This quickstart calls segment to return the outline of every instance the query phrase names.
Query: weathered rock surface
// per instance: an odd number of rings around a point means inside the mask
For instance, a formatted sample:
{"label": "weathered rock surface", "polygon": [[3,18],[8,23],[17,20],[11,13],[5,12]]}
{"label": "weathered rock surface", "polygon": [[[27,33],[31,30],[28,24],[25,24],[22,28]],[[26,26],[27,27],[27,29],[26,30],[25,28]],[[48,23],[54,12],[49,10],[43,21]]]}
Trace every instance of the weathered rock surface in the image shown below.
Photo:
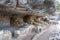
{"label": "weathered rock surface", "polygon": [[[49,37],[50,37],[51,33],[53,33],[54,31],[56,31],[56,26],[54,25],[49,26],[49,28],[46,29],[47,29],[36,35],[33,38],[32,40],[49,40]],[[53,27],[52,27],[53,26]]]}
{"label": "weathered rock surface", "polygon": [[6,31],[2,30],[1,32],[0,30],[0,40],[12,40],[12,36],[10,31]]}
{"label": "weathered rock surface", "polygon": [[[2,14],[3,13],[3,14],[7,14],[3,16],[5,16],[9,14],[10,16],[9,18],[10,18],[10,23],[15,25],[15,26],[17,25],[19,29],[15,31],[14,31],[13,35],[14,35],[14,37],[18,38],[16,40],[47,40],[48,37],[48,38],[51,32],[54,30],[55,30],[55,27],[54,28],[52,28],[53,26],[50,27],[50,25],[51,23],[50,22],[53,22],[53,21],[51,21],[48,19],[48,16],[50,16],[54,14],[55,11],[55,0],[0,0],[0,12]],[[0,34],[1,36],[0,37],[1,40],[11,40],[12,39],[11,36],[13,36],[11,35],[11,32],[8,31],[1,31],[1,33]],[[50,14],[52,14],[50,15]],[[47,16],[47,17],[46,17]],[[54,21],[55,22],[55,21]],[[12,30],[13,30],[13,29]],[[22,30],[21,29],[22,29]],[[44,38],[44,39],[43,39]]]}
{"label": "weathered rock surface", "polygon": [[52,33],[51,34],[49,38],[49,40],[60,40],[60,32],[57,30]]}
{"label": "weathered rock surface", "polygon": [[28,25],[30,26],[27,26],[27,28],[25,28],[22,30],[20,29],[14,32],[14,36],[17,38],[22,35],[27,35],[28,33],[32,33],[31,32],[36,34],[37,32],[38,34],[37,30],[38,32],[38,28],[32,25]]}
{"label": "weathered rock surface", "polygon": [[13,34],[15,38],[19,37],[21,32],[19,31],[21,30],[17,30],[13,32],[15,33]]}
{"label": "weathered rock surface", "polygon": [[[39,15],[41,13],[43,14],[43,13],[49,13],[49,14],[53,14],[55,12],[55,1],[52,0],[38,0],[36,1],[36,0],[34,0],[32,1],[32,0],[2,0],[0,1],[0,9],[1,9],[0,11],[2,10],[3,11],[1,8],[4,8],[4,10],[5,12],[8,12],[8,13],[11,12],[11,13],[20,13],[20,14],[23,13],[26,14],[27,13],[28,14],[29,13],[30,16],[33,13],[34,15],[37,15],[38,14]],[[22,12],[21,10],[19,10],[19,8],[21,9],[22,8],[22,9],[24,8],[24,9],[27,9],[25,11]],[[11,9],[11,6],[13,9]],[[19,11],[17,11],[18,9]],[[30,12],[28,10],[30,10]],[[39,11],[40,13],[38,13]],[[6,9],[6,8],[8,8]],[[15,11],[13,12],[13,11]],[[25,13],[25,12],[27,12]],[[10,8],[10,9],[9,8]],[[20,11],[21,11],[21,12]],[[27,11],[28,11],[28,12]],[[36,11],[37,11],[37,12]]]}
{"label": "weathered rock surface", "polygon": [[48,26],[43,26],[39,25],[38,27],[38,25],[34,26],[36,25],[33,25],[29,24],[31,25],[28,24],[22,28],[20,28],[20,29],[15,31],[14,33],[14,37],[19,38],[17,37],[22,37],[23,35],[23,37],[31,34],[28,33],[34,34],[32,33],[37,34],[43,32],[47,27]]}
{"label": "weathered rock surface", "polygon": [[[49,40],[49,38],[52,32],[54,32],[56,29],[55,25],[51,25],[50,27],[46,28],[46,29],[41,31],[40,29],[40,31],[36,29],[37,31],[38,32],[34,32],[36,31],[31,29],[36,28],[31,26],[27,28],[22,31],[21,32],[19,36],[16,40],[46,40],[44,39]],[[52,26],[53,26],[53,27],[52,28]],[[31,27],[31,28],[30,29],[30,27]]]}
{"label": "weathered rock surface", "polygon": [[32,40],[33,36],[34,38],[35,33],[29,33],[22,35],[15,40]]}

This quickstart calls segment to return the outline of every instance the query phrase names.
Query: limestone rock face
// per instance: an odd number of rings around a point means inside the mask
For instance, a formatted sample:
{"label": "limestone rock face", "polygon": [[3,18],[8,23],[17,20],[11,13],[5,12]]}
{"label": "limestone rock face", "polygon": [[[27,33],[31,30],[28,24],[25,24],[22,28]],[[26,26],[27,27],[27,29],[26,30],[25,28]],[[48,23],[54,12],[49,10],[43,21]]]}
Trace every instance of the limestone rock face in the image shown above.
{"label": "limestone rock face", "polygon": [[0,30],[0,40],[12,40],[11,32],[10,31],[6,31],[2,30],[1,32]]}
{"label": "limestone rock face", "polygon": [[12,26],[13,25],[20,27],[24,24],[23,19],[23,17],[22,17],[18,15],[19,16],[16,15],[14,17],[13,15],[10,19],[12,20],[10,21]]}
{"label": "limestone rock face", "polygon": [[16,6],[16,4],[15,0],[0,0],[0,5],[8,6],[9,7],[13,7],[15,4]]}
{"label": "limestone rock face", "polygon": [[56,40],[54,39],[58,40],[56,39],[60,40],[60,32],[56,31],[55,31],[52,33],[51,34],[49,38],[49,40]]}
{"label": "limestone rock face", "polygon": [[16,40],[32,40],[33,36],[34,38],[35,33],[31,33],[33,32],[29,33],[19,36]]}
{"label": "limestone rock face", "polygon": [[49,20],[46,18],[44,18],[40,16],[30,15],[22,16],[16,15],[18,16],[12,16],[10,19],[10,23],[16,26],[21,27],[25,25],[27,24],[25,23],[35,25],[45,24],[43,25],[48,25]]}
{"label": "limestone rock face", "polygon": [[27,8],[28,10],[35,11],[43,11],[43,13],[46,12],[51,14],[55,12],[55,1],[51,0],[1,0],[0,3],[0,5],[3,5],[9,7],[18,8],[16,7],[23,8]]}
{"label": "limestone rock face", "polygon": [[[20,38],[23,37],[23,39],[25,35],[27,38],[27,36],[33,34],[34,34],[34,35],[42,32],[46,29],[44,28],[48,28],[47,27],[39,25],[40,26],[36,25],[38,26],[33,25],[29,24],[31,25],[27,25],[22,28],[24,30],[21,30],[21,28],[18,30],[14,31],[14,37],[18,38],[19,36]],[[24,27],[25,27],[25,28],[24,29]],[[30,33],[31,33],[32,34],[30,34]]]}
{"label": "limestone rock face", "polygon": [[[48,36],[47,33],[49,33],[50,34],[50,32],[52,32],[53,29],[56,27],[52,28],[51,29],[49,28],[51,23],[50,22],[52,22],[52,21],[49,21],[49,19],[48,18],[49,16],[52,16],[55,11],[55,0],[0,0],[0,11],[1,13],[5,13],[4,16],[6,16],[6,15],[9,14],[9,21],[10,21],[10,23],[12,26],[17,27],[17,30],[16,31],[14,29],[12,29],[13,30],[13,33],[12,36],[13,36],[18,39],[17,40],[41,40],[41,38],[40,38],[42,36],[42,38],[45,38],[46,37],[46,35]],[[0,31],[0,40],[11,40],[11,32],[10,31]],[[46,40],[46,39],[43,39],[43,40]],[[21,30],[21,28],[23,29]],[[52,14],[52,15],[49,14]],[[6,13],[8,13],[6,14]],[[2,14],[2,15],[4,15]],[[6,14],[6,15],[5,14]],[[7,20],[7,19],[6,19]],[[3,21],[3,20],[2,21]],[[55,21],[54,21],[55,22]],[[44,34],[43,33],[44,33]],[[46,34],[46,35],[45,35]],[[42,35],[43,35],[43,36]]]}
{"label": "limestone rock face", "polygon": [[[27,34],[26,35],[29,33],[36,33],[34,34],[38,33],[38,28],[33,25],[28,25],[30,26],[26,25],[25,27],[27,28],[25,28],[22,30],[20,29],[15,31],[14,33],[14,37],[18,38],[19,36]],[[28,27],[26,27],[26,26],[27,26]]]}
{"label": "limestone rock face", "polygon": [[[53,25],[49,26],[49,28],[45,28],[43,29],[43,27],[39,26],[30,25],[26,28],[24,30],[21,31],[21,30],[18,30],[19,32],[16,31],[15,33],[17,33],[17,36],[16,37],[18,38],[16,40],[45,40],[45,39],[48,40],[50,36],[50,33],[51,33],[56,30],[55,25],[54,26]],[[19,35],[18,33],[20,33]],[[52,26],[53,26],[53,27]],[[45,30],[44,30],[45,29]],[[16,34],[15,34],[16,35]],[[44,37],[44,38],[43,37]]]}

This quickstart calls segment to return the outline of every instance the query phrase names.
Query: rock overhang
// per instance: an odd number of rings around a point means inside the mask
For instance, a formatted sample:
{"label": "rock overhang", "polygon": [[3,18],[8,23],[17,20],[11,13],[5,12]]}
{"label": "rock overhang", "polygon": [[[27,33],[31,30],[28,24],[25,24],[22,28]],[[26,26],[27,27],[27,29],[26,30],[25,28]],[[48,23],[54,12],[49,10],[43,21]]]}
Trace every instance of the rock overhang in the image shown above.
{"label": "rock overhang", "polygon": [[[40,16],[42,14],[42,15],[46,15],[47,14],[49,15],[51,14],[51,15],[54,14],[55,11],[55,4],[54,3],[56,3],[53,0],[37,0],[37,1],[36,0],[33,0],[33,1],[32,0],[25,0],[26,2],[24,2],[24,0],[21,0],[21,1],[18,0],[18,1],[15,1],[15,0],[10,0],[9,2],[8,0],[2,0],[3,3],[1,3],[1,0],[0,3],[1,5],[0,5],[0,11],[1,13],[5,14],[6,12],[7,14],[20,14],[20,15],[37,15],[37,16]],[[3,4],[7,2],[7,4]],[[33,3],[35,3],[34,6]],[[18,7],[17,7],[17,4],[18,4]],[[48,4],[50,4],[49,6]],[[36,5],[38,5],[37,7]],[[40,8],[42,8],[40,9]],[[19,1],[19,2],[18,1]],[[18,2],[18,3],[17,3]],[[39,3],[38,2],[39,2]],[[41,3],[40,3],[41,2]],[[12,6],[11,5],[12,5]],[[36,6],[36,7],[35,6]],[[34,7],[35,7],[35,8]]]}

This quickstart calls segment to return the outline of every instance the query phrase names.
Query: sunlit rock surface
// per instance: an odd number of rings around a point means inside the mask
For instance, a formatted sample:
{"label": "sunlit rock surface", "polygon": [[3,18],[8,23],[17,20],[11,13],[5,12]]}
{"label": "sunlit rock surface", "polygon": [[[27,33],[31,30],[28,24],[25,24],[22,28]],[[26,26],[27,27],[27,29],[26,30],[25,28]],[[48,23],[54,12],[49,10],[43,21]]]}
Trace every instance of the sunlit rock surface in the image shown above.
{"label": "sunlit rock surface", "polygon": [[[32,30],[33,29],[28,27],[28,28],[26,28],[26,30],[25,30],[26,32],[22,33],[23,31],[20,33],[20,36],[16,40],[20,40],[21,39],[21,40],[45,40],[46,39],[46,40],[49,40],[49,37],[50,37],[51,33],[53,33],[56,30],[56,26],[54,25],[49,26],[50,27],[40,32],[37,30],[37,32],[34,32],[35,30]],[[28,31],[30,29],[31,31]],[[29,29],[28,28],[29,28]],[[26,32],[27,32],[27,33]]]}
{"label": "sunlit rock surface", "polygon": [[[11,33],[8,33],[8,31],[5,32],[5,31],[2,31],[1,36],[3,36],[4,38],[1,38],[1,40],[3,39],[5,39],[5,37],[6,37],[6,40],[11,40],[11,39],[8,39],[11,38],[11,36],[12,36],[12,40],[49,40],[49,37],[51,33],[56,30],[56,26],[55,26],[56,25],[55,19],[54,18],[49,18],[49,17],[52,17],[55,13],[54,13],[55,12],[55,0],[0,0],[0,12],[1,12],[2,16],[0,19],[0,21],[5,23],[2,23],[1,25],[4,25],[5,27],[1,27],[2,29],[1,30],[8,30],[11,31]],[[5,16],[8,16],[5,18]],[[7,25],[6,27],[5,25]],[[12,33],[12,35],[10,35]],[[7,34],[6,36],[5,34]],[[4,17],[3,14],[4,14]],[[25,14],[27,14],[25,15]],[[4,34],[4,33],[6,33]],[[8,38],[8,37],[10,37]],[[51,14],[51,15],[50,15]],[[5,20],[4,19],[5,19]],[[6,24],[5,24],[6,23]],[[3,36],[4,35],[4,36]],[[9,35],[9,36],[8,35]],[[8,37],[7,37],[8,36]]]}
{"label": "sunlit rock surface", "polygon": [[12,36],[10,31],[6,30],[1,30],[0,33],[0,40],[12,40]]}

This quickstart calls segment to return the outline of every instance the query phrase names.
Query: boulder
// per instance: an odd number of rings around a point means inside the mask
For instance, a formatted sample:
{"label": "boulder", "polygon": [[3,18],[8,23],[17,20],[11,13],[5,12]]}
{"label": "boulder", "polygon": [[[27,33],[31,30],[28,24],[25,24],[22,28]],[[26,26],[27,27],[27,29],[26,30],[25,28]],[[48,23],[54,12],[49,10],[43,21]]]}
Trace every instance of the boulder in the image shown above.
{"label": "boulder", "polygon": [[15,38],[18,38],[20,35],[20,30],[18,30],[14,31],[14,34],[13,34]]}

